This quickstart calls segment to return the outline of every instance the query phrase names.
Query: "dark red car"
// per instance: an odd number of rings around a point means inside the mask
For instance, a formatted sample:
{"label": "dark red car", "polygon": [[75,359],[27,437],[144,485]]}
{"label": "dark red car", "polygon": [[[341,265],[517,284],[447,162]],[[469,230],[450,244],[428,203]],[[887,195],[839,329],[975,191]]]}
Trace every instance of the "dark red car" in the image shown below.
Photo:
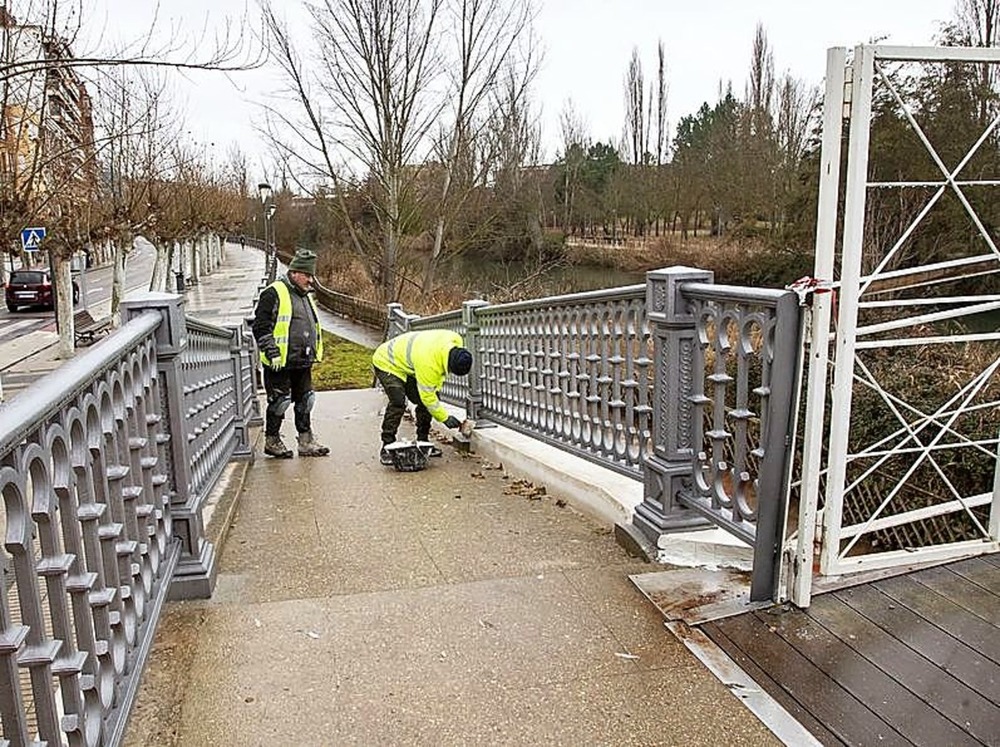
{"label": "dark red car", "polygon": [[[54,304],[54,289],[49,271],[45,269],[22,269],[11,272],[5,291],[5,300],[8,311],[15,312],[18,308],[30,306],[43,306],[52,308]],[[74,279],[72,288],[74,306],[79,302],[80,291],[77,283]]]}

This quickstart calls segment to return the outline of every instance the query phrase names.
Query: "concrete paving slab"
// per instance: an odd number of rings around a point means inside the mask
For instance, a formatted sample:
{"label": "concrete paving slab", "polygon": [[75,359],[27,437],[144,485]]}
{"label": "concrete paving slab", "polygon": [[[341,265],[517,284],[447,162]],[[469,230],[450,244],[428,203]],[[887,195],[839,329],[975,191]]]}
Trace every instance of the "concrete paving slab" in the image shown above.
{"label": "concrete paving slab", "polygon": [[633,657],[637,667],[646,670],[677,666],[681,644],[675,640],[650,635],[650,631],[662,624],[662,617],[656,608],[651,605],[635,605],[635,587],[629,579],[630,572],[641,572],[651,566],[640,561],[622,567],[617,566],[592,568],[566,569],[563,573],[578,595],[585,600],[591,613],[600,619],[621,643],[623,650]]}
{"label": "concrete paving slab", "polygon": [[[677,667],[643,671],[634,661],[620,656],[621,643],[580,608],[586,603],[568,590],[563,579],[553,576],[542,579],[511,579],[426,589],[248,606],[214,605],[194,612],[202,623],[196,651],[187,671],[190,684],[212,681],[211,692],[190,686],[181,705],[179,743],[208,745],[339,744],[538,744],[775,744],[759,724],[748,723],[726,705],[732,696],[683,651]],[[652,623],[646,633],[660,639],[667,634]]]}

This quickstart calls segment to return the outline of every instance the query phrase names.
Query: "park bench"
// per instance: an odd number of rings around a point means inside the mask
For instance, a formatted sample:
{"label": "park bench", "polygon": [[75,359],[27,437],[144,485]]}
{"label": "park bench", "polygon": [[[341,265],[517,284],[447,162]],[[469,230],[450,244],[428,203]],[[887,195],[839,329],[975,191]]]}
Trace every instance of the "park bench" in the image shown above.
{"label": "park bench", "polygon": [[74,313],[73,319],[74,323],[75,340],[77,344],[88,345],[94,342],[97,335],[108,330],[111,324],[110,317],[95,320],[87,309],[83,309]]}

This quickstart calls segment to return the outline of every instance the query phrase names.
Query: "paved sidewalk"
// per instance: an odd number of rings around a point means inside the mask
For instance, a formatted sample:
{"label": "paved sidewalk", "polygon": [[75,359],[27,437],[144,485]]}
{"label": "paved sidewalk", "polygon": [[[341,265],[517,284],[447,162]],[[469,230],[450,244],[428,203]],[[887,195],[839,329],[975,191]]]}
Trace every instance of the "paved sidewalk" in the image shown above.
{"label": "paved sidewalk", "polygon": [[661,616],[630,583],[628,574],[652,568],[626,556],[609,529],[493,464],[449,448],[422,473],[398,473],[377,463],[382,396],[375,390],[320,393],[313,420],[319,438],[334,448],[327,459],[257,460],[247,472],[240,503],[221,556],[218,589],[210,601],[170,603],[160,628],[128,735],[128,745],[522,745],[759,745],[779,743],[664,627]]}

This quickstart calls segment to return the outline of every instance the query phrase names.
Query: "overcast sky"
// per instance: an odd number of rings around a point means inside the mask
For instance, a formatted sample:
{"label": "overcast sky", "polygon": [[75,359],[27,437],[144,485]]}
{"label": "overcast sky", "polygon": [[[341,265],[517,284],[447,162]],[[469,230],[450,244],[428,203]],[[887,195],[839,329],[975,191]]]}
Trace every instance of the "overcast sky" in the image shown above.
{"label": "overcast sky", "polygon": [[[647,79],[655,77],[657,42],[662,38],[667,52],[668,118],[671,126],[705,102],[715,102],[720,81],[731,81],[737,96],[744,90],[755,27],[762,22],[774,55],[776,74],[786,71],[814,86],[820,84],[824,73],[826,48],[882,39],[891,44],[930,44],[941,23],[953,17],[954,0],[757,0],[537,0],[539,11],[536,27],[545,54],[536,86],[546,158],[553,158],[559,145],[559,115],[568,100],[587,123],[593,140],[621,139],[623,110],[622,82],[633,47],[638,47]],[[176,89],[183,98],[195,138],[224,147],[235,141],[259,163],[262,148],[251,122],[260,115],[254,104],[275,88],[275,77],[260,71],[232,75],[231,82],[218,75],[197,74],[177,81]],[[253,20],[256,4],[245,0],[162,0],[158,22],[162,31],[177,27],[188,37],[220,26],[226,17]],[[151,26],[155,0],[94,0],[96,13],[87,20],[96,45],[116,36],[135,39]],[[276,6],[287,12],[299,0],[277,0]],[[301,23],[298,32],[309,34]]]}

